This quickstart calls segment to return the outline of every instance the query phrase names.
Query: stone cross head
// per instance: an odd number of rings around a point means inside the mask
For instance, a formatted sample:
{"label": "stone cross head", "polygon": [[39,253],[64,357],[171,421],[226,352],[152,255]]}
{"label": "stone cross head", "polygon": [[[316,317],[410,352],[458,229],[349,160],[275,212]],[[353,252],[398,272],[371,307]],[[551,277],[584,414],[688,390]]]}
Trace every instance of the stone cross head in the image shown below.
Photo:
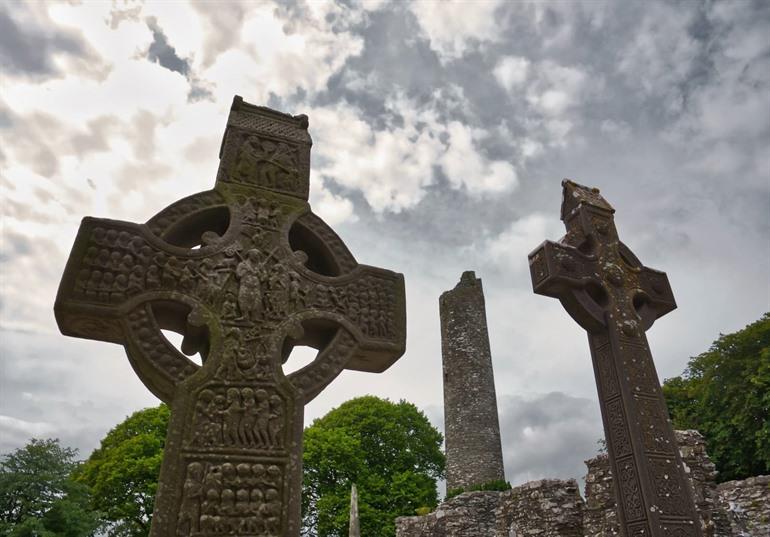
{"label": "stone cross head", "polygon": [[[144,224],[85,217],[80,227],[57,294],[55,313],[61,332],[66,335],[122,344],[136,373],[152,392],[172,407],[151,531],[152,537],[233,535],[260,537],[299,537],[300,524],[301,466],[304,407],[345,368],[381,373],[403,354],[405,345],[405,303],[403,275],[357,263],[340,238],[308,206],[310,144],[307,116],[291,116],[234,99],[220,151],[220,164],[214,189],[187,197],[167,207]],[[313,362],[287,375],[282,366],[295,345],[309,345],[320,351]],[[162,328],[183,334],[182,354],[163,336]],[[187,357],[198,353],[203,357],[200,366]]]}

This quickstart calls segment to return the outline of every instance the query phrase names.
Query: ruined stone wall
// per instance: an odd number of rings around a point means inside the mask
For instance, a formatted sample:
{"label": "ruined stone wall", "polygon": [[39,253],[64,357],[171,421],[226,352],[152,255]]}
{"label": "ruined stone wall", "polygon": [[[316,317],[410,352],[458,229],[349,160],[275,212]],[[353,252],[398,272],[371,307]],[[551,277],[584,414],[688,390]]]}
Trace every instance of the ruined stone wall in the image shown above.
{"label": "ruined stone wall", "polygon": [[728,519],[730,524],[733,537],[770,537],[770,475],[749,478],[741,481],[731,481],[720,484],[717,488],[720,497],[726,506]]}
{"label": "ruined stone wall", "polygon": [[[725,507],[721,501],[716,486],[716,469],[707,454],[703,437],[696,431],[674,431],[677,442],[693,492],[696,507],[700,515],[704,537],[731,537],[731,532]],[[613,483],[608,456],[604,454],[586,461],[588,472],[586,476],[584,527],[586,537],[612,537],[620,534],[615,507]]]}
{"label": "ruined stone wall", "polygon": [[444,386],[444,398],[447,486],[447,491],[459,488],[468,489],[476,485],[504,479],[504,470],[495,390],[482,284],[472,271],[464,272],[460,281],[455,288],[442,294],[440,298],[440,309]]}
{"label": "ruined stone wall", "polygon": [[583,537],[583,500],[580,495],[578,485],[575,480],[564,481],[560,480],[547,479],[527,483],[502,493],[496,514],[496,537]]}
{"label": "ruined stone wall", "polygon": [[396,519],[396,537],[491,537],[495,536],[496,513],[500,500],[500,492],[488,491],[465,492],[442,504],[433,512],[425,516],[401,517]]}
{"label": "ruined stone wall", "polygon": [[[585,500],[581,499],[576,481],[546,480],[534,481],[503,492],[472,492],[462,494],[439,506],[436,511],[423,517],[406,517],[397,519],[397,537],[620,537],[616,514],[613,486],[608,457],[604,454],[586,461],[588,472],[586,477]],[[696,431],[676,431],[676,438],[692,488],[696,505],[701,517],[704,537],[770,537],[770,476],[761,476],[716,485],[716,470],[706,452],[704,438]]]}

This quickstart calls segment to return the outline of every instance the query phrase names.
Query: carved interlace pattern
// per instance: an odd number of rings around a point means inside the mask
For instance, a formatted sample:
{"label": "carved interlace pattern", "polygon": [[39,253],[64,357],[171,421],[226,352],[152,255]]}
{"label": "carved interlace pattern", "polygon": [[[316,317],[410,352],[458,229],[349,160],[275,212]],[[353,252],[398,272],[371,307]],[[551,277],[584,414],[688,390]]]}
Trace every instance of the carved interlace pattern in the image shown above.
{"label": "carved interlace pattern", "polygon": [[602,393],[605,400],[611,399],[619,394],[619,390],[616,375],[615,368],[612,359],[612,352],[608,343],[596,349],[595,353],[600,384],[602,388]]}
{"label": "carved interlace pattern", "polygon": [[687,491],[682,482],[681,473],[674,459],[660,459],[656,458],[650,460],[649,463],[652,469],[652,477],[656,495],[658,507],[662,515],[681,516],[688,513],[686,498]]}
{"label": "carved interlace pattern", "polygon": [[642,500],[638,477],[635,466],[631,460],[625,460],[618,463],[619,473],[619,483],[625,516],[627,521],[634,521],[644,517],[644,505]]}
{"label": "carved interlace pattern", "polygon": [[613,453],[618,458],[628,455],[632,453],[632,448],[630,440],[628,436],[628,425],[624,416],[622,402],[619,398],[606,405],[607,416],[610,430],[610,440]]}
{"label": "carved interlace pattern", "polygon": [[666,433],[667,419],[664,409],[659,398],[650,398],[637,396],[635,398],[644,447],[647,452],[668,453],[673,456],[675,447],[673,443]]}
{"label": "carved interlace pattern", "polygon": [[306,129],[301,128],[297,126],[290,121],[277,121],[272,118],[267,118],[259,115],[246,112],[238,112],[231,115],[228,123],[232,126],[266,135],[275,136],[298,142],[310,144],[310,137]]}

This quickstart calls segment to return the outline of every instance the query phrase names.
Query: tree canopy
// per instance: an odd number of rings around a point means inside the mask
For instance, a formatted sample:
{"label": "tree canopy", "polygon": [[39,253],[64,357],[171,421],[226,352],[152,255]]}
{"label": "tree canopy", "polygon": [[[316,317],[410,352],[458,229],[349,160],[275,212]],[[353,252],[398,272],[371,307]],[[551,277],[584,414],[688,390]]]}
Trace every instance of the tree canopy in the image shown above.
{"label": "tree canopy", "polygon": [[723,481],[770,473],[770,313],[766,313],[761,319],[732,334],[722,335],[712,344],[709,350],[691,359],[683,375],[665,380],[663,390],[674,425],[677,429],[696,429],[704,435],[709,453],[719,472],[718,480]]}
{"label": "tree canopy", "polygon": [[438,501],[436,480],[443,475],[445,461],[441,450],[442,436],[413,404],[403,401],[395,403],[372,396],[351,399],[315,422],[305,430],[304,441],[303,524],[306,534],[330,537],[347,535],[351,483],[358,487],[361,534],[373,537],[395,536],[395,517],[405,515],[413,515],[419,507],[435,507]]}
{"label": "tree canopy", "polygon": [[4,456],[0,464],[0,534],[10,537],[85,537],[94,535],[100,525],[99,514],[90,510],[88,492],[84,486],[72,481],[70,475],[77,466],[77,450],[60,446],[58,439],[32,439],[26,446]]}
{"label": "tree canopy", "polygon": [[164,403],[157,407],[148,408],[134,413],[110,431],[101,442],[100,448],[96,449],[78,471],[76,479],[88,486],[92,494],[94,507],[101,511],[109,524],[109,535],[121,537],[143,537],[149,534],[155,495],[157,488],[170,411]]}

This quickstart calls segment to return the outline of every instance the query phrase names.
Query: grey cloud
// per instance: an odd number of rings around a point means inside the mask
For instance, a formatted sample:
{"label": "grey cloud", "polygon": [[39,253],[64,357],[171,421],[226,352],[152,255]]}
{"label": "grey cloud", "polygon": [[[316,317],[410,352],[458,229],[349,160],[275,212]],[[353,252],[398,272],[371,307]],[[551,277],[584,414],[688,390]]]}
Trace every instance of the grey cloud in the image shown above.
{"label": "grey cloud", "polygon": [[91,55],[87,46],[76,32],[56,27],[50,20],[34,20],[31,8],[20,3],[0,5],[0,66],[9,73],[16,75],[28,75],[38,77],[48,77],[58,74],[57,69],[53,62],[53,54],[63,54],[84,58]]}
{"label": "grey cloud", "polygon": [[162,67],[181,74],[187,76],[190,70],[189,62],[185,59],[180,58],[177,54],[175,48],[169,44],[167,38],[154,17],[147,18],[147,24],[153,34],[153,41],[148,50],[148,60],[159,63]]}
{"label": "grey cloud", "polygon": [[[85,458],[107,431],[134,410],[120,390],[103,394],[92,400],[100,390],[95,390],[93,385],[100,374],[115,373],[112,367],[130,370],[119,347],[84,341],[73,341],[63,349],[60,344],[61,336],[27,332],[0,330],[0,339],[3,343],[3,351],[0,355],[0,368],[3,372],[0,383],[0,454],[21,446],[32,437],[59,437],[64,445],[78,448]],[[148,405],[153,403],[152,396],[143,399]]]}
{"label": "grey cloud", "polygon": [[581,479],[585,474],[584,461],[597,453],[597,440],[603,436],[597,402],[558,392],[553,392],[528,398],[511,396],[500,398],[500,421],[507,480],[514,484],[542,478]]}

